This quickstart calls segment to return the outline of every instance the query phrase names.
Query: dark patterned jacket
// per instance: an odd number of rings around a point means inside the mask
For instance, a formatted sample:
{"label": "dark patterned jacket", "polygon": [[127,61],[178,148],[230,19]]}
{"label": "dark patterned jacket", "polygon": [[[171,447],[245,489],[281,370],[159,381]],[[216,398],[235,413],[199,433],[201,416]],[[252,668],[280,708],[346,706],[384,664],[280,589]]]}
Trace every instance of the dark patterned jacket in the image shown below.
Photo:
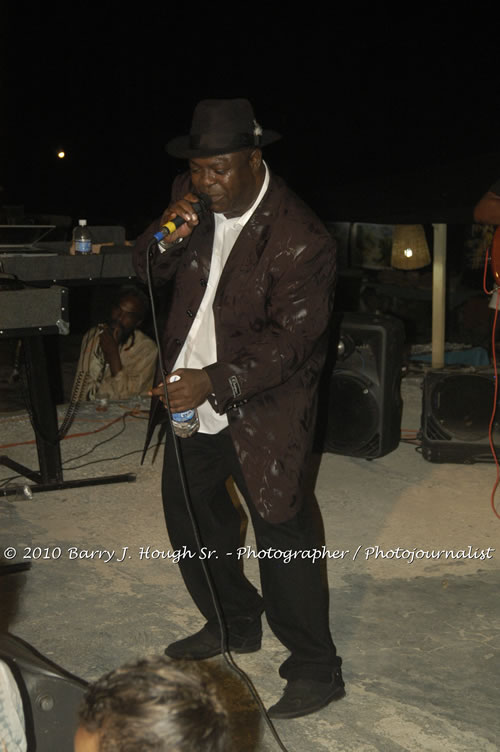
{"label": "dark patterned jacket", "polygon": [[[325,360],[328,325],[332,308],[336,271],[334,242],[313,212],[276,177],[272,176],[267,192],[240,234],[223,269],[213,305],[217,346],[217,362],[206,367],[214,388],[213,407],[220,413],[227,413],[230,431],[251,497],[259,513],[269,522],[281,522],[293,517],[302,503],[306,462],[311,449],[315,423],[318,383]],[[209,274],[214,228],[213,214],[208,212],[200,216],[200,223],[189,237],[163,254],[155,253],[152,269],[156,285],[175,276],[173,295],[162,339],[163,356],[166,374],[172,369],[202,299]],[[146,246],[160,225],[157,219],[137,241],[134,250],[134,263],[138,278],[146,279]],[[171,198],[176,201],[191,190],[187,174],[175,179]]]}

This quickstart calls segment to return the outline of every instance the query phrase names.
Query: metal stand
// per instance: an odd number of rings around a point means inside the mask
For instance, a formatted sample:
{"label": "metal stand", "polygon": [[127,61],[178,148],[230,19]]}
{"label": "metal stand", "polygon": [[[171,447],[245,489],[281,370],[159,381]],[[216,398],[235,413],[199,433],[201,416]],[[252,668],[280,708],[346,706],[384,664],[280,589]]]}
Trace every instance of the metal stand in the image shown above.
{"label": "metal stand", "polygon": [[[28,387],[39,462],[39,471],[32,470],[6,456],[0,456],[0,463],[32,481],[36,484],[30,487],[31,492],[40,492],[104,484],[136,481],[136,475],[132,473],[67,481],[63,481],[63,476],[57,418],[57,412],[49,381],[46,354],[42,335],[24,336],[23,341],[28,377]],[[7,496],[18,493],[18,488],[0,489],[0,495]]]}

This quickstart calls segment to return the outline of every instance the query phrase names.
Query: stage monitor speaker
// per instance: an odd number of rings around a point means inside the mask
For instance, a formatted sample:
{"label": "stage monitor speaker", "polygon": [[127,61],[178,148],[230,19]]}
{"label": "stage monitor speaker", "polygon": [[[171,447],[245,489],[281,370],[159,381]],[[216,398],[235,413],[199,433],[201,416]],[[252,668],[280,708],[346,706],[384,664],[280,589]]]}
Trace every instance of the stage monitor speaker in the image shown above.
{"label": "stage monitor speaker", "polygon": [[[476,369],[472,372],[470,368],[447,368],[427,371],[424,378],[421,429],[422,454],[427,461],[440,463],[469,463],[494,461],[489,444],[489,425],[494,402],[495,382],[495,375],[492,368]],[[493,427],[493,441],[496,452],[500,447],[500,436],[497,415],[500,416],[497,397]]]}
{"label": "stage monitor speaker", "polygon": [[335,316],[333,330],[333,344],[337,343],[336,359],[329,382],[328,415],[324,443],[324,451],[369,459],[380,457],[394,450],[400,442],[402,409],[401,384],[403,362],[404,324],[393,316],[356,313],[342,313]]}

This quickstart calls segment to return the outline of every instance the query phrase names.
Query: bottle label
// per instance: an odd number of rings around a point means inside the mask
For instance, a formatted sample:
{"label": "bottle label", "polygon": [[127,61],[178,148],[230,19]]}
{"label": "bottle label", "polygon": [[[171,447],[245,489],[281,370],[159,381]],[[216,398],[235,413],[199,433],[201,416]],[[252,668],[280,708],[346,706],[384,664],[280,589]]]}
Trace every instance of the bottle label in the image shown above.
{"label": "bottle label", "polygon": [[172,418],[175,422],[180,423],[188,422],[192,420],[194,416],[194,410],[191,409],[186,411],[178,413],[173,413]]}
{"label": "bottle label", "polygon": [[78,240],[75,240],[75,253],[91,253],[92,249],[92,244],[90,239],[82,239]]}

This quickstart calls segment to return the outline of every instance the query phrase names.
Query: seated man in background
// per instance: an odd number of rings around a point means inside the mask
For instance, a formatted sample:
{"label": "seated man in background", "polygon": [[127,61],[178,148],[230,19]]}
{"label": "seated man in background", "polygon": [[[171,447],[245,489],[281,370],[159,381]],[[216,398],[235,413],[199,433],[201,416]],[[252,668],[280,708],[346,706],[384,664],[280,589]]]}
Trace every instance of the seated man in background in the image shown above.
{"label": "seated man in background", "polygon": [[139,661],[135,664],[122,667],[107,674],[89,687],[80,710],[80,723],[75,736],[75,752],[109,752],[153,750],[160,752],[227,752],[229,748],[228,716],[208,667],[193,662],[171,661],[163,657]]}
{"label": "seated man in background", "polygon": [[124,399],[148,392],[152,386],[156,366],[157,354],[156,344],[138,328],[149,311],[149,302],[147,296],[138,288],[133,285],[121,288],[117,303],[112,307],[109,323],[100,324],[87,332],[83,339],[73,390],[73,397],[78,400],[115,399]]}

